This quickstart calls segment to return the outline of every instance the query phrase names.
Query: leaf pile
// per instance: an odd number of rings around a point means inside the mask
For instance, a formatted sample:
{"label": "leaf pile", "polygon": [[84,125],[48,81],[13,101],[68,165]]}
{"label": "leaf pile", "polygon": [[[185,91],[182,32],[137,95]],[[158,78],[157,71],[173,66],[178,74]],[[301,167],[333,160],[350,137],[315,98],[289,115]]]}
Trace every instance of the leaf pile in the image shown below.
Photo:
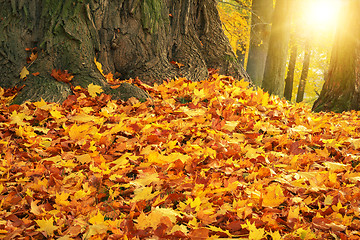
{"label": "leaf pile", "polygon": [[357,112],[313,114],[305,105],[291,105],[260,90],[255,91],[248,88],[246,82],[234,80],[230,77],[213,75],[211,79],[200,82],[192,82],[182,79],[151,87],[143,85],[154,98],[142,103],[132,98],[126,102],[112,100],[99,89],[89,91],[76,86],[75,93],[61,104],[39,102],[8,106],[6,102],[11,96],[1,89],[0,128],[0,237],[7,239],[203,239],[211,238],[278,239],[360,239],[360,180],[359,139],[360,120]]}

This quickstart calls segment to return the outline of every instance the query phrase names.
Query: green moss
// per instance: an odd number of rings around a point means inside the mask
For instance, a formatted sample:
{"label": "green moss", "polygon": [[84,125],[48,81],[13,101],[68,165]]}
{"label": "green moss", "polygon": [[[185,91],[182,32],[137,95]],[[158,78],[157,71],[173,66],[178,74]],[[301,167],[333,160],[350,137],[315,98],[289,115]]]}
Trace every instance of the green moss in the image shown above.
{"label": "green moss", "polygon": [[143,28],[147,30],[152,34],[158,32],[158,27],[159,29],[160,24],[164,23],[168,18],[163,12],[163,4],[162,0],[143,0],[141,7],[142,18],[141,19]]}
{"label": "green moss", "polygon": [[225,55],[224,57],[225,61],[230,61],[228,62],[236,63],[237,61],[236,57],[234,56],[229,55]]}

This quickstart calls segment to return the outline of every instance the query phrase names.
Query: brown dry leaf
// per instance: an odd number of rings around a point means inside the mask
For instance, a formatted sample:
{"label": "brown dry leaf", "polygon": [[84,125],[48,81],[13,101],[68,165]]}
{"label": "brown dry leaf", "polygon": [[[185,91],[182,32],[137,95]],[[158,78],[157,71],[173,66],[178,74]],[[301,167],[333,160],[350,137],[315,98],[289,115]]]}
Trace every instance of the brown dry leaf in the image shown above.
{"label": "brown dry leaf", "polygon": [[69,73],[68,72],[67,70],[63,71],[59,69],[60,70],[53,69],[51,73],[51,76],[55,78],[57,81],[66,83],[70,83],[71,81],[74,77],[74,76]]}

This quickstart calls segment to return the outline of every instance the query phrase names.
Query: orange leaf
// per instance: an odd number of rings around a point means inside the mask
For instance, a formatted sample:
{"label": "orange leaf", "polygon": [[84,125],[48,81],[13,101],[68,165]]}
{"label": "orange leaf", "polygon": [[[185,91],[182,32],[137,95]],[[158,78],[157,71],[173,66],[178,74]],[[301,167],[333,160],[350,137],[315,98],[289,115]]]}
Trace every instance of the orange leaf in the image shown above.
{"label": "orange leaf", "polygon": [[37,52],[33,53],[33,51],[30,56],[30,57],[27,58],[27,63],[30,63],[37,59],[38,55],[38,53]]}
{"label": "orange leaf", "polygon": [[115,86],[110,86],[110,88],[115,89],[119,88],[121,85],[113,85]]}
{"label": "orange leaf", "polygon": [[262,205],[265,207],[277,207],[281,204],[283,203],[286,198],[283,193],[282,188],[277,184],[273,184],[271,185],[265,189],[266,193],[263,196],[263,201]]}
{"label": "orange leaf", "polygon": [[171,61],[170,63],[178,67],[179,68],[183,67],[184,65],[184,64],[179,63],[175,61]]}
{"label": "orange leaf", "polygon": [[67,70],[63,71],[59,69],[60,70],[53,69],[51,73],[51,76],[55,78],[57,81],[66,83],[70,83],[70,81],[74,78],[72,77],[75,77],[70,74],[69,74]]}

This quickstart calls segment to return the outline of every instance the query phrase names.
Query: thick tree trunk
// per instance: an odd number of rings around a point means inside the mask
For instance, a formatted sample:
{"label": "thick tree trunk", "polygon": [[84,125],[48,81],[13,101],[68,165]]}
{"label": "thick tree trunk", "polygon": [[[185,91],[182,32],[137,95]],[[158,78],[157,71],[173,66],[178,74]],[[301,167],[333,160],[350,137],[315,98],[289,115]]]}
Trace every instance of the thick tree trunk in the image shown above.
{"label": "thick tree trunk", "polygon": [[325,82],[319,97],[315,102],[313,106],[313,111],[330,111],[339,112],[351,110],[360,110],[360,18],[359,14],[360,9],[360,5],[359,1],[345,1],[344,8],[341,12],[340,19],[333,48],[328,72],[325,78]]}
{"label": "thick tree trunk", "polygon": [[296,63],[297,57],[297,51],[298,47],[294,40],[293,39],[291,49],[290,58],[288,67],[287,76],[285,80],[285,85],[284,96],[286,100],[291,101],[292,97],[293,86],[294,80],[294,76]]}
{"label": "thick tree trunk", "polygon": [[268,51],[268,47],[271,30],[271,25],[273,9],[273,0],[253,0],[252,5],[251,31],[250,36],[250,40],[248,60],[246,69],[251,79],[256,86],[261,86],[263,78],[265,66],[266,58]]}
{"label": "thick tree trunk", "polygon": [[286,62],[288,54],[288,48],[290,32],[291,15],[292,5],[292,1],[284,0],[277,0],[273,16],[273,20],[270,39],[268,52],[265,67],[264,73],[264,77],[262,83],[262,87],[271,94],[274,94],[282,97],[284,93],[284,83],[286,67]]}
{"label": "thick tree trunk", "polygon": [[306,82],[309,70],[311,53],[311,49],[310,45],[309,40],[307,40],[305,46],[305,53],[303,62],[303,66],[301,75],[299,83],[296,101],[298,103],[303,101],[305,90]]}
{"label": "thick tree trunk", "polygon": [[[184,77],[196,81],[208,78],[208,68],[220,69],[222,74],[229,74],[239,78],[248,78],[242,66],[238,64],[228,41],[223,32],[214,0],[181,0],[177,1],[163,0],[128,0],[98,1],[92,0],[80,1],[70,0],[58,1],[36,0],[31,1],[17,0],[10,1],[0,0],[0,73],[0,87],[11,87],[24,84],[26,85],[14,101],[19,103],[28,100],[39,100],[41,97],[48,101],[62,101],[72,92],[68,84],[58,82],[50,76],[52,69],[68,70],[74,77],[71,84],[86,87],[90,82],[102,86],[105,91],[123,99],[133,96],[146,99],[147,94],[131,85],[125,84],[115,90],[110,89],[94,63],[94,58],[102,64],[105,73],[111,72],[123,79],[139,77],[143,82],[150,84],[177,77]],[[25,48],[36,48],[38,58],[30,64],[26,64],[26,59],[29,55]],[[25,65],[30,73],[24,82],[19,78],[19,74]],[[172,60],[183,65],[171,64]],[[31,73],[40,73],[36,77]]]}

